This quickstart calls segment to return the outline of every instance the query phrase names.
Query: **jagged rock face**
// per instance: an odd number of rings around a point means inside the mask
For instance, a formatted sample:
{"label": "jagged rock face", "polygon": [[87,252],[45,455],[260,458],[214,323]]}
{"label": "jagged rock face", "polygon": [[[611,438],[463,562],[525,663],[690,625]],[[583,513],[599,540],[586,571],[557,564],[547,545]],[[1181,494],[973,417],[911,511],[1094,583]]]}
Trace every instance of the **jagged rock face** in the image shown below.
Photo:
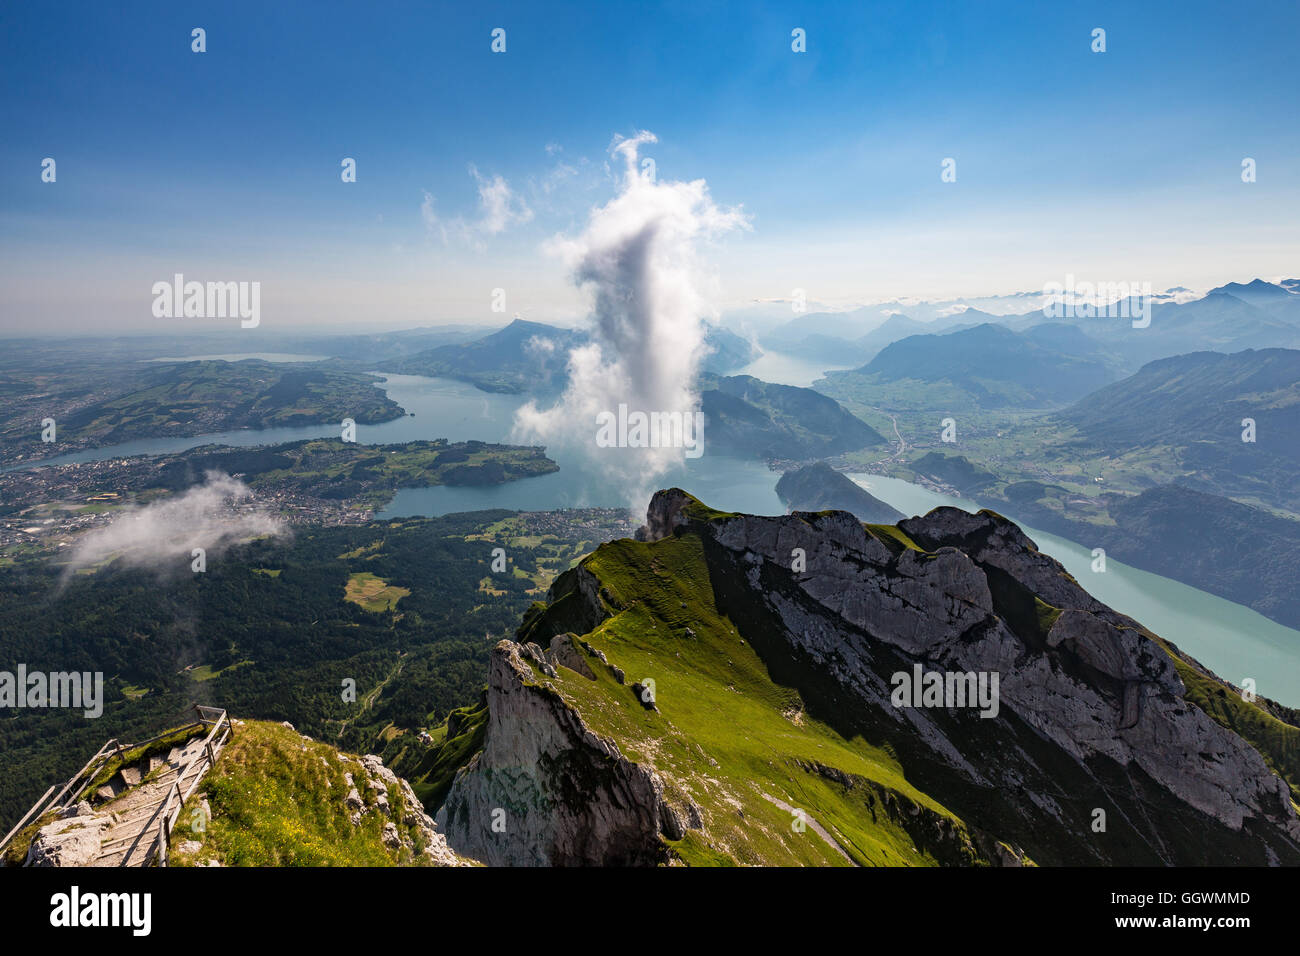
{"label": "jagged rock face", "polygon": [[489,674],[489,721],[484,749],[458,774],[436,819],[454,851],[492,865],[642,865],[660,863],[666,858],[659,837],[661,830],[680,830],[683,824],[663,800],[663,784],[654,772],[625,759],[614,742],[595,735],[553,689],[539,684],[535,671],[553,674],[557,659],[569,659],[573,647],[556,638],[556,652],[546,656],[535,645],[501,641],[492,651]]}
{"label": "jagged rock face", "polygon": [[391,850],[405,849],[415,852],[418,845],[427,862],[437,866],[463,866],[469,864],[449,849],[445,836],[437,831],[434,819],[425,813],[423,805],[408,782],[386,767],[378,755],[368,754],[359,758],[364,774],[363,784],[373,795],[373,809],[368,811],[350,772],[344,775],[350,788],[344,799],[346,805],[353,813],[352,819],[353,825],[359,824],[364,813],[376,812],[385,817],[394,816],[388,795],[394,790],[400,790],[404,807],[401,823],[415,832],[400,830],[392,818],[385,821],[381,839]]}
{"label": "jagged rock face", "polygon": [[[1300,829],[1287,786],[1251,745],[1191,703],[1171,657],[1132,620],[1099,603],[1006,518],[945,508],[899,523],[902,537],[873,533],[846,512],[765,517],[715,514],[675,488],[655,495],[637,539],[650,542],[681,534],[699,535],[715,607],[757,651],[775,683],[796,689],[810,715],[849,739],[857,735],[895,752],[909,783],[950,810],[977,834],[985,861],[1014,865],[1023,854],[1039,864],[1300,864]],[[543,627],[520,629],[532,639],[549,639],[549,648],[503,641],[492,651],[485,746],[457,775],[438,819],[452,850],[492,864],[633,864],[662,862],[663,843],[709,824],[690,808],[672,808],[657,773],[623,758],[615,741],[600,738],[547,681],[561,666],[578,673],[607,663],[566,629],[587,633],[620,608],[595,574],[581,564],[553,585]],[[897,705],[895,678],[920,671],[996,676],[996,708]],[[938,861],[970,860],[947,817],[895,807],[893,814]],[[849,778],[832,767],[816,771],[843,785]]]}
{"label": "jagged rock face", "polygon": [[[1285,784],[1255,749],[1184,699],[1184,688],[1170,657],[1127,618],[1098,603],[1007,519],[945,507],[898,525],[923,551],[890,549],[846,513],[686,521],[682,492],[656,494],[641,536],[651,541],[687,526],[703,535],[716,591],[725,596],[728,613],[756,638],[774,671],[783,667],[809,701],[823,701],[823,718],[849,730],[885,737],[897,748],[909,778],[972,823],[1022,844],[1034,860],[1045,863],[1125,862],[1129,863],[1300,862],[1300,829]],[[1000,714],[985,720],[972,710],[893,706],[890,677],[919,663],[926,670],[999,674]],[[1045,632],[1033,596],[1061,611]],[[806,571],[791,571],[794,548],[806,552]],[[1106,811],[1107,831],[1093,830],[1096,809]]]}
{"label": "jagged rock face", "polygon": [[669,535],[677,527],[686,525],[688,521],[683,509],[692,501],[692,497],[678,488],[656,493],[648,510],[646,524],[636,532],[637,540],[648,541],[658,540]]}

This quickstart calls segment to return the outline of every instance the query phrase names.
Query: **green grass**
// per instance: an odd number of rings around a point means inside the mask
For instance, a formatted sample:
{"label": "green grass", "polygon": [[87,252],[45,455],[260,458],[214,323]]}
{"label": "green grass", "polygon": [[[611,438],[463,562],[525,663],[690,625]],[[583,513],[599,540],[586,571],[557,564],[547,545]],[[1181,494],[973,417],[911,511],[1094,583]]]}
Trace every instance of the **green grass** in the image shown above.
{"label": "green grass", "polygon": [[390,585],[383,579],[370,572],[358,572],[350,575],[345,588],[345,599],[360,606],[366,610],[374,612],[384,612],[393,610],[401,599],[411,593],[409,589]]}
{"label": "green grass", "polygon": [[77,514],[97,514],[120,510],[124,505],[119,502],[96,502],[81,506],[75,510]]}
{"label": "green grass", "polygon": [[691,520],[708,521],[736,517],[738,513],[719,511],[708,506],[691,496],[685,508],[685,513]]}
{"label": "green grass", "polygon": [[1035,595],[1034,599],[1038,629],[1040,635],[1045,638],[1051,630],[1062,613],[1062,609],[1055,607],[1044,602]]}
{"label": "green grass", "polygon": [[[273,467],[249,476],[248,483],[257,490],[291,489],[335,498],[338,486],[348,488],[346,496],[360,507],[378,508],[390,501],[397,489],[443,484],[493,484],[557,471],[558,466],[535,448],[466,442],[452,445],[442,441],[417,441],[371,447],[334,439],[315,439],[276,447],[279,454],[291,462],[285,467]],[[345,559],[360,557],[365,551],[382,545],[377,542],[339,556]]]}
{"label": "green grass", "polygon": [[375,552],[382,548],[383,540],[377,540],[367,545],[364,545],[350,551],[337,555],[338,559],[343,560],[350,560],[359,558],[371,552]]}
{"label": "green grass", "polygon": [[1160,638],[1147,634],[1168,652],[1186,688],[1186,699],[1195,704],[1218,723],[1242,737],[1259,751],[1270,768],[1285,780],[1290,788],[1293,800],[1300,802],[1300,729],[1277,718],[1254,703],[1243,700],[1240,692],[1232,690],[1198,670],[1176,653]]}
{"label": "green grass", "polygon": [[401,408],[376,387],[376,378],[362,373],[332,369],[301,370],[259,361],[197,361],[160,365],[147,373],[145,383],[135,390],[88,407],[79,414],[77,424],[61,430],[60,437],[98,439],[107,435],[118,441],[142,435],[194,433],[194,423],[203,412],[215,411],[224,417],[218,430],[246,425],[263,428],[338,421],[349,415],[361,423],[388,421],[401,415]]}
{"label": "green grass", "polygon": [[[390,818],[377,811],[364,813],[358,826],[351,824],[345,799],[348,789],[343,773],[351,772],[364,799],[372,807],[374,799],[365,786],[365,771],[357,760],[339,761],[337,750],[327,744],[306,741],[296,732],[277,724],[247,721],[239,726],[198,790],[208,796],[212,814],[203,833],[193,833],[190,826],[200,795],[196,793],[181,811],[172,844],[196,838],[204,845],[196,854],[168,858],[171,865],[201,865],[212,858],[227,866],[388,866],[420,862],[409,850],[392,850],[382,843],[383,824]],[[405,804],[398,786],[388,789],[393,821],[400,827]]]}
{"label": "green grass", "polygon": [[227,672],[240,667],[254,664],[256,662],[249,660],[244,660],[233,663],[224,668],[214,670],[211,665],[205,664],[194,667],[189,672],[190,678],[197,682],[205,682],[218,677]]}
{"label": "green grass", "polygon": [[122,767],[128,767],[155,755],[166,753],[174,747],[182,746],[194,738],[202,736],[208,732],[208,728],[201,726],[195,727],[191,726],[176,729],[167,733],[158,740],[124,751],[121,756],[111,756],[94,774],[85,793],[92,794],[98,788],[108,783]]}
{"label": "green grass", "polygon": [[[475,705],[454,710],[443,724],[430,734],[437,743],[407,776],[413,788],[430,813],[440,807],[453,781],[456,772],[476,753],[482,748],[486,734],[488,712],[485,698]],[[452,721],[458,722],[457,733],[450,738],[446,737],[448,727]]]}
{"label": "green grass", "polygon": [[[598,734],[615,739],[626,758],[653,767],[663,776],[668,802],[694,801],[705,817],[704,837],[696,830],[669,846],[679,859],[690,864],[845,865],[848,861],[810,827],[797,833],[792,814],[767,800],[765,794],[802,810],[828,830],[854,863],[865,865],[933,865],[943,853],[947,862],[983,863],[972,846],[954,851],[966,837],[965,826],[943,807],[908,783],[891,751],[859,738],[848,739],[806,715],[797,691],[775,683],[755,649],[717,609],[699,535],[689,530],[651,544],[622,540],[603,545],[583,563],[600,580],[614,615],[584,638],[627,674],[625,686],[593,655],[588,656],[596,681],[562,667],[556,680],[535,672],[538,685],[550,683]],[[904,820],[943,818],[960,836],[945,848],[917,847]],[[646,709],[629,688],[632,683],[653,678],[658,711]],[[818,764],[849,774],[847,786],[815,771]],[[882,812],[886,797],[896,805],[915,808],[916,814]]]}
{"label": "green grass", "polygon": [[924,549],[920,548],[908,535],[895,525],[885,524],[865,524],[864,526],[869,534],[882,542],[895,555],[900,553],[904,550],[910,550],[924,553]]}

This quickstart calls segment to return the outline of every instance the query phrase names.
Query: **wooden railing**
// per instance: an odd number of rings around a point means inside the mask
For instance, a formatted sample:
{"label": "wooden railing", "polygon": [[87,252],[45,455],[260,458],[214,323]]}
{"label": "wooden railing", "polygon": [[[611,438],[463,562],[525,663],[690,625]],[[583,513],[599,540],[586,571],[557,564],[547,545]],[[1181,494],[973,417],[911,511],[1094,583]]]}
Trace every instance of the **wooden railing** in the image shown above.
{"label": "wooden railing", "polygon": [[[107,760],[192,728],[211,727],[202,750],[181,768],[159,811],[152,816],[144,832],[158,828],[157,835],[150,846],[143,865],[156,861],[158,865],[165,866],[171,831],[183,806],[233,733],[233,725],[225,709],[195,704],[196,720],[140,742],[124,745],[117,739],[108,740],[82,769],[72,776],[53,798],[57,785],[50,788],[0,842],[0,855],[23,828],[53,808],[75,804],[83,795]],[[196,770],[188,788],[182,793],[181,784],[191,770]],[[126,866],[141,838],[127,853],[120,865]],[[72,798],[64,799],[71,792]]]}
{"label": "wooden railing", "polygon": [[[143,865],[166,866],[171,843],[171,834],[185,803],[194,792],[206,773],[215,763],[218,756],[233,732],[233,725],[226,711],[195,704],[201,724],[212,725],[200,751],[179,770],[159,810],[145,827],[144,834],[157,827],[157,834],[146,852]],[[135,848],[134,844],[119,865],[128,867]],[[187,787],[182,790],[186,777],[193,769],[194,773]]]}
{"label": "wooden railing", "polygon": [[52,798],[57,785],[50,787],[40,799],[0,842],[0,855],[12,840],[30,821],[37,819],[52,808],[61,805],[64,796],[80,782],[82,787],[77,790],[74,800],[79,798],[84,791],[85,786],[89,783],[105,761],[120,751],[117,739],[112,739],[105,743],[83,768],[71,777],[57,795]]}

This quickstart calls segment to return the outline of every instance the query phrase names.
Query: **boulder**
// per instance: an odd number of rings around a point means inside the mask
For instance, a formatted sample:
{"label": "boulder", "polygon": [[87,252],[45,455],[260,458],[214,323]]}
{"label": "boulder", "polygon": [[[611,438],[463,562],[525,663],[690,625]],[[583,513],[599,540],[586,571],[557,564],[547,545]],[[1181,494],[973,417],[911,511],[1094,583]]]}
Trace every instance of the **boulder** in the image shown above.
{"label": "boulder", "polygon": [[402,841],[397,826],[392,821],[385,823],[382,835],[382,839],[385,845],[392,849],[396,849],[402,846]]}
{"label": "boulder", "polygon": [[42,827],[33,839],[24,865],[34,867],[71,867],[91,865],[99,856],[102,846],[102,834],[113,824],[110,816],[93,814],[68,817]]}

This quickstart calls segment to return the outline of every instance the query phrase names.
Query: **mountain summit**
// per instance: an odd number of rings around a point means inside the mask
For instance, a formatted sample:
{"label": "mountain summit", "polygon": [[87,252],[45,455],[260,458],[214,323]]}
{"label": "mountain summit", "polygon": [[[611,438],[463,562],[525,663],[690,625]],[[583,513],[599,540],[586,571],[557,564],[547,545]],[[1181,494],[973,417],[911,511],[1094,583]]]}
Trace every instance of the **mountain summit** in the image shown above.
{"label": "mountain summit", "polygon": [[998,514],[942,508],[892,525],[864,524],[845,511],[764,517],[716,512],[678,488],[655,494],[637,540],[611,541],[557,579],[512,640],[496,645],[478,743],[456,773],[437,819],[452,850],[494,864],[877,864],[1300,864],[1295,714],[1263,700],[1252,701],[1125,615],[1098,602],[1015,525]]}

